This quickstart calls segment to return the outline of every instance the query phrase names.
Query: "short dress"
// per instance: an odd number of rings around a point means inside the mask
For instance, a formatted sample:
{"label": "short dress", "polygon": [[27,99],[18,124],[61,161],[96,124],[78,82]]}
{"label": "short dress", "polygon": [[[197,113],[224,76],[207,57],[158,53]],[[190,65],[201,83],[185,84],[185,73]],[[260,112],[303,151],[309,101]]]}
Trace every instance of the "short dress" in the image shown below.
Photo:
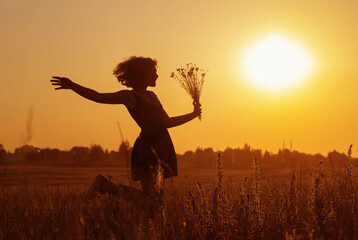
{"label": "short dress", "polygon": [[176,155],[172,141],[168,131],[164,123],[164,117],[167,116],[158,98],[153,92],[149,91],[142,93],[132,90],[132,92],[136,100],[136,104],[134,108],[127,108],[130,114],[139,126],[141,128],[141,132],[134,144],[131,155],[131,170],[132,180],[135,181],[139,180],[145,177],[151,169],[155,168],[160,163],[164,171],[164,177],[168,178],[173,176],[177,176],[177,160]]}

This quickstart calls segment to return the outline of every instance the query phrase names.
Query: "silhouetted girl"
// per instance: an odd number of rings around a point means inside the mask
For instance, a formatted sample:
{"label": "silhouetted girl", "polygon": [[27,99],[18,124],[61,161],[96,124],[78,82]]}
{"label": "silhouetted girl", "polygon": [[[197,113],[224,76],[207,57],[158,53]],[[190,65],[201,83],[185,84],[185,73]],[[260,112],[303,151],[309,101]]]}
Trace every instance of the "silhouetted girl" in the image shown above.
{"label": "silhouetted girl", "polygon": [[161,204],[164,184],[164,179],[177,175],[177,161],[175,151],[169,134],[167,128],[174,127],[185,123],[199,116],[201,112],[201,108],[199,103],[193,103],[195,109],[191,113],[175,117],[169,117],[163,108],[156,95],[152,92],[147,90],[147,87],[155,87],[157,78],[157,61],[151,58],[139,57],[130,57],[129,59],[118,64],[113,72],[120,83],[132,89],[133,90],[124,90],[112,93],[99,93],[93,90],[79,85],[64,77],[56,77],[55,75],[51,81],[52,85],[59,86],[54,90],[63,89],[70,89],[85,98],[99,103],[112,104],[124,104],[132,117],[141,128],[141,132],[139,136],[136,140],[132,150],[131,161],[131,168],[132,180],[136,181],[140,179],[143,191],[127,186],[114,184],[99,174],[86,195],[86,199],[90,199],[98,193],[111,193],[130,201],[136,202],[146,200],[155,205]]}

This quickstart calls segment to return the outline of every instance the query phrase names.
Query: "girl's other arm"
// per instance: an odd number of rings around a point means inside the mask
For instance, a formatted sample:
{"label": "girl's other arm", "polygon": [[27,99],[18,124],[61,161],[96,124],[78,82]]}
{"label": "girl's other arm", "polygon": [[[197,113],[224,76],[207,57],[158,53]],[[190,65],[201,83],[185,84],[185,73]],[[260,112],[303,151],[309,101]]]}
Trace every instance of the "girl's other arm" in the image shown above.
{"label": "girl's other arm", "polygon": [[123,104],[130,108],[134,107],[135,103],[135,99],[133,95],[128,91],[121,91],[113,93],[99,93],[96,91],[82,86],[73,82],[69,78],[53,76],[53,78],[51,81],[53,86],[59,86],[54,90],[65,89],[70,89],[72,90],[81,96],[85,98],[98,103],[113,104]]}
{"label": "girl's other arm", "polygon": [[201,105],[196,103],[193,103],[194,107],[194,109],[192,113],[187,114],[174,117],[169,117],[164,110],[165,118],[165,124],[167,128],[169,128],[181,125],[194,119],[200,115],[202,110],[201,109]]}

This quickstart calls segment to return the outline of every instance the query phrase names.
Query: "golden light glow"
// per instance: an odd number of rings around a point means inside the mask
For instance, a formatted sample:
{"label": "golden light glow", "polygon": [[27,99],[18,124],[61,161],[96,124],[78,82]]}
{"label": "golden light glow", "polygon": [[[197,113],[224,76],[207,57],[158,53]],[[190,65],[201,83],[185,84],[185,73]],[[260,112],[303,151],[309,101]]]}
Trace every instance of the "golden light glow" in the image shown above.
{"label": "golden light glow", "polygon": [[298,84],[302,82],[313,69],[313,63],[312,59],[306,50],[300,44],[278,35],[270,35],[270,36],[261,40],[250,47],[249,47],[244,55],[242,63],[242,70],[247,80],[248,80],[255,85],[266,91],[276,92],[288,89],[298,85]]}
{"label": "golden light glow", "polygon": [[[20,147],[28,133],[27,124],[29,109],[33,106],[34,112],[31,143],[38,147],[49,147],[69,150],[74,146],[89,146],[97,143],[105,149],[117,151],[121,141],[117,126],[119,120],[124,134],[132,147],[141,130],[123,105],[104,105],[85,100],[71,91],[54,91],[49,81],[52,75],[68,77],[76,83],[103,93],[126,90],[111,73],[116,64],[132,55],[156,58],[158,62],[158,75],[157,86],[149,89],[157,95],[169,116],[187,114],[193,110],[192,102],[186,92],[169,76],[176,68],[190,62],[209,70],[205,80],[201,102],[203,109],[203,121],[194,120],[186,124],[169,129],[176,151],[181,154],[188,150],[211,147],[215,150],[241,146],[246,142],[253,147],[275,153],[281,147],[283,141],[293,140],[293,149],[308,153],[327,153],[335,149],[339,152],[346,152],[349,145],[353,143],[353,156],[358,157],[358,115],[357,111],[358,67],[357,63],[358,49],[358,1],[281,1],[277,0],[237,1],[154,1],[113,1],[87,1],[85,5],[80,1],[56,1],[0,0],[1,53],[0,58],[0,142],[8,152]],[[272,64],[290,51],[276,49],[297,48],[313,57],[314,66],[309,55],[308,72],[298,77],[298,82],[281,82],[300,65],[286,60],[277,65],[279,77],[270,76],[262,70],[257,73],[254,66],[258,69]],[[269,45],[260,60],[249,61],[251,52]],[[264,79],[272,79],[267,82],[260,82],[256,76],[260,72]]]}

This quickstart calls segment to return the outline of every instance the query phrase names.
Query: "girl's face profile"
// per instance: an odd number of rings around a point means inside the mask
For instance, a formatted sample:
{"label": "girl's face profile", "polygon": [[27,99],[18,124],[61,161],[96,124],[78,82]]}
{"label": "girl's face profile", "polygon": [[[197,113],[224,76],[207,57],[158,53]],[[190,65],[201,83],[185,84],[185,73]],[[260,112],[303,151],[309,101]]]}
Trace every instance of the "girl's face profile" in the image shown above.
{"label": "girl's face profile", "polygon": [[150,69],[144,74],[143,78],[144,82],[148,85],[146,86],[155,87],[156,85],[156,81],[158,77],[156,68],[154,67]]}

